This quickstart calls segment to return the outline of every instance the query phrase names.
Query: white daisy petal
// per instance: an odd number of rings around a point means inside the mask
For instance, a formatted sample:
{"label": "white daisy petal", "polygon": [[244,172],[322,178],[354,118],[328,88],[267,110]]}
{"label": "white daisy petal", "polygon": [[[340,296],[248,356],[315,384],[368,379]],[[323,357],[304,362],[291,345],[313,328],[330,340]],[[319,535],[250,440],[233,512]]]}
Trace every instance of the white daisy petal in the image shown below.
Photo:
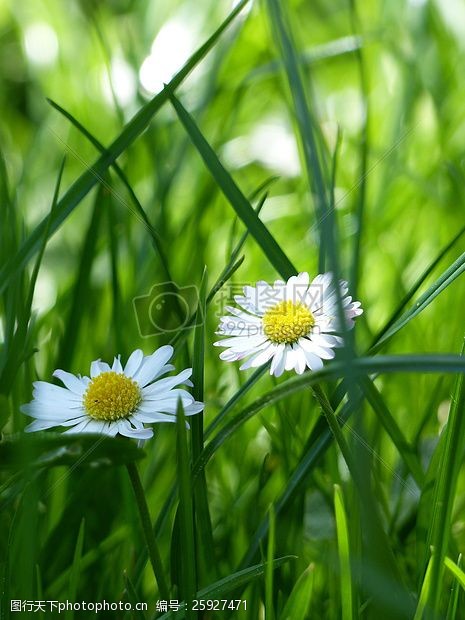
{"label": "white daisy petal", "polygon": [[[278,376],[283,373],[285,360],[284,358],[285,344],[278,344],[276,347],[275,352],[272,358],[270,369],[270,374]],[[279,374],[275,373],[279,372]]]}
{"label": "white daisy petal", "polygon": [[80,396],[83,395],[87,387],[85,381],[68,372],[59,369],[54,371],[53,376],[54,376],[61,380],[64,385],[72,392]]}
{"label": "white daisy petal", "polygon": [[152,429],[137,429],[131,426],[130,422],[127,420],[120,420],[117,424],[119,434],[130,438],[141,439],[148,439],[152,437],[153,433]]}
{"label": "white daisy petal", "polygon": [[242,351],[247,350],[253,347],[257,347],[261,345],[268,340],[266,335],[260,334],[261,335],[251,337],[245,336],[238,337],[236,336],[215,342],[215,346],[229,347],[237,351]]}
{"label": "white daisy petal", "polygon": [[42,381],[37,381],[33,383],[33,395],[35,398],[42,399],[47,401],[52,400],[56,400],[62,402],[68,402],[70,405],[74,403],[80,403],[82,399],[80,395],[78,395],[63,387]]}
{"label": "white daisy petal", "polygon": [[295,359],[295,363],[294,367],[297,373],[297,374],[301,374],[305,371],[306,367],[306,360],[304,352],[301,347],[297,344],[293,345]]}
{"label": "white daisy petal", "polygon": [[25,432],[34,432],[48,429],[57,426],[56,420],[48,420],[42,419],[40,420],[35,420],[31,423],[25,428]]}
{"label": "white daisy petal", "polygon": [[155,379],[159,373],[163,370],[163,366],[171,359],[174,351],[172,346],[168,345],[161,347],[151,355],[144,357],[138,370],[132,377],[141,387],[143,387]]}
{"label": "white daisy petal", "polygon": [[170,423],[176,422],[176,416],[172,414],[168,414],[156,412],[139,412],[133,415],[133,419],[141,422],[142,423],[151,423],[172,422]]}
{"label": "white daisy petal", "polygon": [[192,374],[192,369],[188,368],[177,375],[158,380],[142,389],[142,394],[144,398],[165,393],[178,385],[187,384],[188,379]]}
{"label": "white daisy petal", "polygon": [[114,372],[118,373],[122,373],[123,371],[122,364],[121,366],[120,356],[118,356],[114,358],[113,364],[111,370]]}
{"label": "white daisy petal", "polygon": [[333,359],[335,355],[334,351],[331,349],[327,349],[316,344],[313,339],[301,338],[298,342],[299,346],[305,351],[307,351],[316,355],[322,359]]}
{"label": "white daisy petal", "polygon": [[143,359],[143,353],[141,349],[137,349],[130,355],[125,366],[124,370],[124,374],[129,377],[133,377],[138,370]]}
{"label": "white daisy petal", "polygon": [[111,370],[110,366],[106,363],[99,360],[96,360],[91,363],[90,373],[90,377],[93,378],[104,372],[110,372]]}
{"label": "white daisy petal", "polygon": [[276,350],[277,345],[271,344],[267,341],[267,347],[260,351],[259,351],[243,364],[239,367],[242,370],[252,367],[258,367],[268,362],[274,354]]}
{"label": "white daisy petal", "polygon": [[303,350],[306,359],[306,363],[309,368],[314,371],[319,370],[323,367],[323,363],[321,359],[318,356],[311,352]]}
{"label": "white daisy petal", "polygon": [[285,352],[284,351],[285,363],[285,370],[289,371],[295,368],[297,361],[297,355],[295,349],[290,345],[286,345]]}

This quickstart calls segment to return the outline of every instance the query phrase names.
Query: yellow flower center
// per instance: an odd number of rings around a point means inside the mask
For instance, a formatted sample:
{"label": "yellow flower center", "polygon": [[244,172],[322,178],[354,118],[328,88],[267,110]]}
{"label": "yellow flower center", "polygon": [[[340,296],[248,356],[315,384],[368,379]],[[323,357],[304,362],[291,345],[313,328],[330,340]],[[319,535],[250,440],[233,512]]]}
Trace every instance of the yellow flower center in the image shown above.
{"label": "yellow flower center", "polygon": [[299,302],[295,303],[291,301],[282,301],[266,311],[263,317],[263,324],[264,332],[269,339],[273,342],[279,344],[283,343],[290,344],[297,342],[299,338],[308,335],[315,322],[313,315],[309,309],[303,304]]}
{"label": "yellow flower center", "polygon": [[134,412],[141,401],[141,391],[137,383],[123,374],[112,371],[102,373],[93,379],[92,379],[88,386],[83,398],[84,405],[88,415],[96,420],[113,421],[125,418]]}

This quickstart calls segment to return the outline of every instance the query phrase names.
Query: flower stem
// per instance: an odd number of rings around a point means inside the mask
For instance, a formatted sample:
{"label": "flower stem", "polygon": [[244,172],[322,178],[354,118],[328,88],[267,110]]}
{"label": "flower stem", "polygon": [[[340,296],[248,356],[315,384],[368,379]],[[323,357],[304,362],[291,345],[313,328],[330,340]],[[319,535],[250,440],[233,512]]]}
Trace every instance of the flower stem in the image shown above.
{"label": "flower stem", "polygon": [[169,600],[169,589],[165,577],[158,545],[153,531],[152,524],[144,490],[142,484],[137,466],[134,462],[125,464],[126,465],[136,500],[149,557],[158,586],[160,595],[165,600]]}

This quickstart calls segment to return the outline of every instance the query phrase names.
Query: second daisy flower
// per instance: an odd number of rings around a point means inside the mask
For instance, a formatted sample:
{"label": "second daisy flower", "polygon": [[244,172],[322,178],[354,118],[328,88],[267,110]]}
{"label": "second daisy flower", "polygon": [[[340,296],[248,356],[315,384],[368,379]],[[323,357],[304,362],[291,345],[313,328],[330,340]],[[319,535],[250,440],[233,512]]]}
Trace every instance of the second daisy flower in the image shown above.
{"label": "second daisy flower", "polygon": [[[234,296],[239,307],[225,307],[230,314],[221,318],[218,334],[230,337],[214,343],[227,349],[219,355],[223,361],[235,361],[248,358],[240,368],[244,369],[261,366],[271,360],[270,373],[278,377],[286,370],[294,370],[300,375],[307,367],[314,371],[322,368],[324,359],[333,359],[335,347],[342,346],[343,340],[337,333],[343,331],[338,315],[337,290],[331,273],[319,274],[311,283],[308,273],[303,272],[285,282],[277,279],[272,286],[262,280],[254,286],[244,286],[243,295]],[[353,301],[348,294],[347,282],[341,281],[338,286],[347,328],[352,328],[356,317],[363,313],[359,301]]]}

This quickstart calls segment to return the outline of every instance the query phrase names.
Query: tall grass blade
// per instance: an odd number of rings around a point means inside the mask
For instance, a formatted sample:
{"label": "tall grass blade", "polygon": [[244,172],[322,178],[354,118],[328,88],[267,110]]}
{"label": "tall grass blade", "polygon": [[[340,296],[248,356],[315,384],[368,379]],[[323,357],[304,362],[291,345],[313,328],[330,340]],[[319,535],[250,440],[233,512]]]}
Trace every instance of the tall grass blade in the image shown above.
{"label": "tall grass blade", "polygon": [[[63,223],[74,209],[103,176],[107,170],[117,159],[138,137],[146,128],[153,117],[166,102],[170,91],[166,89],[158,94],[146,104],[139,111],[127,124],[119,135],[112,143],[101,157],[87,170],[80,176],[57,204],[54,216],[49,225],[49,235],[53,234]],[[38,249],[47,224],[45,220],[40,223],[23,243],[16,254],[0,269],[0,294],[4,291],[14,276],[19,272]],[[223,33],[239,14],[246,5],[249,0],[241,0],[211,37],[196,51],[182,68],[172,79],[169,83],[169,89],[173,90],[177,88],[212,48]]]}
{"label": "tall grass blade", "polygon": [[257,242],[270,262],[285,280],[296,273],[296,269],[271,234],[258,217],[250,203],[221,163],[213,150],[204,137],[191,117],[173,93],[171,87],[167,86],[165,89],[170,98],[178,117],[216,182],[238,215]]}

